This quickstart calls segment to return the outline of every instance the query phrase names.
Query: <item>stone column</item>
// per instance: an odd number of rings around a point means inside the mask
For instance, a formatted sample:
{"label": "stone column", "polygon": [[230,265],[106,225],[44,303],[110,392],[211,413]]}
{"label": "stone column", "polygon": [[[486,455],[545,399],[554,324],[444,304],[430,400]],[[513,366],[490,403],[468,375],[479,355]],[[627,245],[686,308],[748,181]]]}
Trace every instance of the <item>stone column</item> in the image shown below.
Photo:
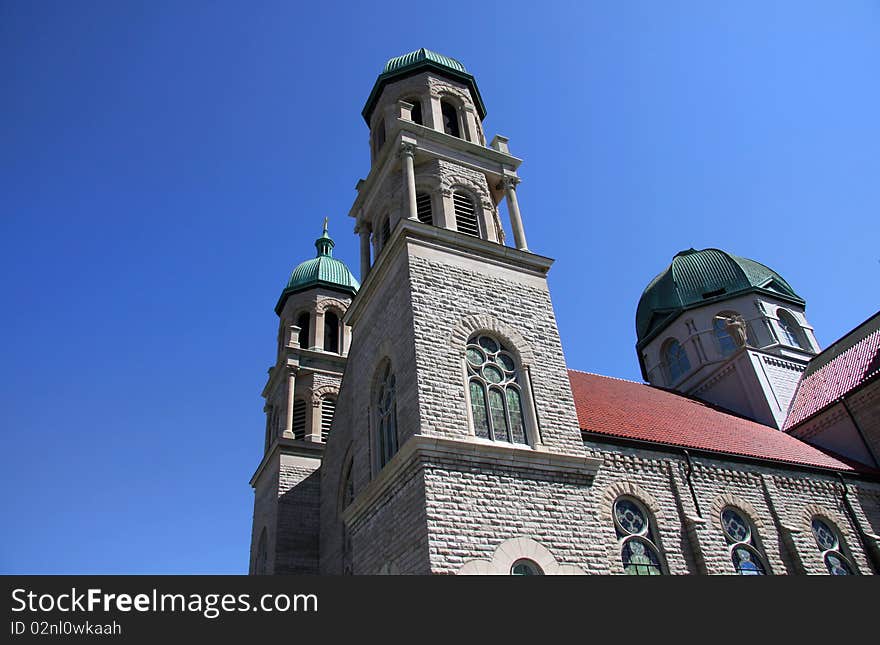
{"label": "stone column", "polygon": [[296,369],[290,369],[288,376],[287,405],[287,410],[285,428],[283,433],[283,437],[293,439],[293,434],[292,428],[293,420],[294,396],[296,372]]}
{"label": "stone column", "polygon": [[417,210],[414,165],[414,157],[415,147],[413,144],[405,142],[401,144],[400,154],[404,171],[404,179],[407,189],[408,207],[405,212],[409,219],[417,220]]}
{"label": "stone column", "polygon": [[361,284],[365,281],[370,271],[371,265],[370,231],[364,222],[360,223],[357,231],[360,237],[360,268]]}
{"label": "stone column", "polygon": [[324,311],[316,311],[314,318],[314,333],[312,345],[312,348],[322,352],[324,348]]}
{"label": "stone column", "polygon": [[538,419],[536,412],[536,403],[533,399],[532,395],[533,389],[530,374],[530,369],[526,367],[522,370],[523,382],[522,395],[524,412],[526,417],[527,425],[533,428],[534,435],[534,447],[543,446]]}
{"label": "stone column", "polygon": [[515,245],[517,249],[527,251],[528,249],[524,232],[515,188],[520,180],[515,177],[504,177],[499,185],[505,189],[509,215],[513,232]]}

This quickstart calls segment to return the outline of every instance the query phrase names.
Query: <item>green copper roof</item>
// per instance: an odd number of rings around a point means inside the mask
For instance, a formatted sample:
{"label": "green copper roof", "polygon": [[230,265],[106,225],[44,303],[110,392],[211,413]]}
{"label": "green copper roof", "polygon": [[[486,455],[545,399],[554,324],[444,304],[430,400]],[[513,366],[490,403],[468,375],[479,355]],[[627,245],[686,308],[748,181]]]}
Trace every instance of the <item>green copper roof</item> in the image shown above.
{"label": "green copper roof", "polygon": [[297,292],[316,287],[323,287],[343,291],[355,296],[360,285],[353,275],[344,263],[332,257],[332,250],[335,245],[334,241],[330,238],[327,229],[327,219],[325,219],[322,235],[315,241],[318,256],[302,263],[294,269],[286,286],[275,308],[276,313],[280,315],[287,297]]}
{"label": "green copper roof", "polygon": [[390,59],[386,64],[383,70],[383,74],[399,71],[410,66],[413,66],[427,60],[463,73],[468,73],[464,65],[455,59],[443,55],[428,49],[422,48],[421,49],[399,56]]}
{"label": "green copper roof", "polygon": [[457,60],[427,49],[423,48],[389,59],[386,63],[374,86],[362,112],[363,117],[369,127],[371,116],[386,84],[421,72],[426,70],[430,70],[464,84],[469,87],[476,108],[481,119],[485,118],[486,110],[482,99],[473,76],[469,74],[463,64]]}
{"label": "green copper roof", "polygon": [[804,301],[779,274],[764,265],[753,260],[732,255],[717,249],[696,250],[692,248],[676,254],[670,265],[650,282],[641,296],[636,313],[636,330],[639,344],[653,337],[668,325],[681,311],[750,291],[765,291],[783,299],[796,302],[803,305]]}

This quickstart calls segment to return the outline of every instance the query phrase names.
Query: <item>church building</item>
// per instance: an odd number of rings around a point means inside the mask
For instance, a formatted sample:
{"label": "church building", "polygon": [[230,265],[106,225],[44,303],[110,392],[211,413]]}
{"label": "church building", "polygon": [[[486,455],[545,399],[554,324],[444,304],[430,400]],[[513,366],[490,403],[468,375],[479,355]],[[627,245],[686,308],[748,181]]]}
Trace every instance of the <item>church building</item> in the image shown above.
{"label": "church building", "polygon": [[[781,275],[759,262],[718,249],[682,250],[647,286],[636,309],[636,354],[644,384],[573,370],[565,361],[546,277],[554,261],[529,248],[517,198],[519,164],[503,135],[487,141],[482,125],[487,111],[474,78],[458,60],[422,48],[387,61],[361,113],[370,131],[371,167],[349,211],[360,239],[360,280],[334,256],[326,219],[313,257],[295,268],[274,309],[279,319],[276,359],[263,390],[266,417],[263,457],[251,480],[255,495],[250,561],[251,574],[744,574],[875,574],[880,565],[880,313],[822,352],[800,297]],[[498,206],[505,200],[513,240],[506,240]]]}

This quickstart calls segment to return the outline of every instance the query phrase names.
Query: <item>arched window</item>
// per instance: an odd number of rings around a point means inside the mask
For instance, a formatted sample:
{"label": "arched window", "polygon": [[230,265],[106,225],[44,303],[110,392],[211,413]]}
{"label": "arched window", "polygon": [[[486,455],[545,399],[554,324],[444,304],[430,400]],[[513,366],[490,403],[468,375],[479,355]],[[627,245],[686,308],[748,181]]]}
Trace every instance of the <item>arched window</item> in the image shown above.
{"label": "arched window", "polygon": [[294,439],[303,440],[305,437],[306,413],[306,402],[302,399],[296,399],[294,402],[292,424],[292,431]]}
{"label": "arched window", "polygon": [[455,191],[453,194],[453,204],[457,230],[463,233],[477,237],[480,237],[479,227],[476,214],[476,208],[473,200],[470,195],[462,191]]}
{"label": "arched window", "polygon": [[423,125],[421,101],[417,98],[410,98],[405,101],[413,105],[411,112],[411,121],[419,125]]}
{"label": "arched window", "polygon": [[722,318],[730,318],[738,315],[734,312],[728,311],[720,313],[714,318],[713,323],[714,334],[718,343],[721,354],[725,357],[735,352],[738,346],[727,330],[727,324]]}
{"label": "arched window", "polygon": [[427,224],[433,224],[433,219],[431,197],[430,193],[422,192],[417,192],[416,196],[417,212],[417,217],[420,222]]}
{"label": "arched window", "polygon": [[780,328],[782,332],[783,340],[787,345],[804,349],[808,349],[803,332],[800,326],[794,318],[791,313],[783,309],[778,309],[777,314]]}
{"label": "arched window", "polygon": [[387,361],[381,369],[380,376],[374,399],[376,436],[377,442],[378,465],[381,469],[393,456],[397,451],[398,446],[397,429],[396,390],[396,380],[389,363]]}
{"label": "arched window", "polygon": [[742,513],[731,507],[725,507],[721,514],[721,523],[724,534],[730,548],[731,559],[736,572],[741,575],[767,575],[767,567],[752,523],[746,519]]}
{"label": "arched window", "polygon": [[321,438],[322,442],[326,443],[332,423],[333,418],[335,411],[336,401],[335,397],[329,396],[325,396],[321,402]]}
{"label": "arched window", "polygon": [[298,341],[301,348],[309,348],[309,338],[310,316],[309,312],[303,312],[299,314],[296,325],[300,328],[298,335]]}
{"label": "arched window", "polygon": [[333,311],[327,311],[324,315],[324,350],[328,352],[339,353],[340,349],[340,326],[338,317]]}
{"label": "arched window", "polygon": [[268,553],[266,528],[264,527],[261,532],[255,556],[254,569],[254,573],[257,575],[264,575],[268,573]]}
{"label": "arched window", "polygon": [[665,344],[663,353],[664,359],[667,366],[669,377],[669,384],[671,385],[678,381],[682,376],[688,372],[691,368],[687,354],[683,347],[675,339],[671,339]]}
{"label": "arched window", "polygon": [[443,132],[452,136],[460,138],[460,132],[457,111],[453,105],[445,101],[441,101],[441,111],[443,123]]}
{"label": "arched window", "polygon": [[613,507],[613,518],[617,535],[621,549],[621,556],[624,573],[628,575],[660,575],[664,573],[661,562],[660,553],[654,534],[653,519],[651,515],[643,505],[633,498],[624,496],[616,500]]}
{"label": "arched window", "polygon": [[833,528],[831,524],[818,517],[812,517],[811,526],[814,538],[830,575],[856,575],[857,571],[852,563],[843,553],[843,548],[839,533]]}
{"label": "arched window", "polygon": [[520,559],[513,563],[510,572],[511,575],[544,575],[543,571],[538,564],[531,560],[527,559]]}
{"label": "arched window", "polygon": [[466,348],[466,358],[468,377],[468,389],[474,433],[478,437],[490,440],[524,444],[528,443],[523,411],[523,398],[520,375],[516,359],[501,343],[491,336],[479,334],[471,337]]}

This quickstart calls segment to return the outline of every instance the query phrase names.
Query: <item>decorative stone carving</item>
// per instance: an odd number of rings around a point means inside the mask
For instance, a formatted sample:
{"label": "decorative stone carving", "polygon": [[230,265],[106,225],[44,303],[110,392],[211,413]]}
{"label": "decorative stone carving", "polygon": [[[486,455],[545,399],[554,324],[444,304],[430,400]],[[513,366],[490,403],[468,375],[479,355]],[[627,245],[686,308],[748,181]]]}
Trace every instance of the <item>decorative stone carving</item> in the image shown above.
{"label": "decorative stone carving", "polygon": [[741,315],[727,316],[718,315],[714,319],[724,322],[725,329],[738,347],[746,347],[748,341],[747,334],[746,323]]}

